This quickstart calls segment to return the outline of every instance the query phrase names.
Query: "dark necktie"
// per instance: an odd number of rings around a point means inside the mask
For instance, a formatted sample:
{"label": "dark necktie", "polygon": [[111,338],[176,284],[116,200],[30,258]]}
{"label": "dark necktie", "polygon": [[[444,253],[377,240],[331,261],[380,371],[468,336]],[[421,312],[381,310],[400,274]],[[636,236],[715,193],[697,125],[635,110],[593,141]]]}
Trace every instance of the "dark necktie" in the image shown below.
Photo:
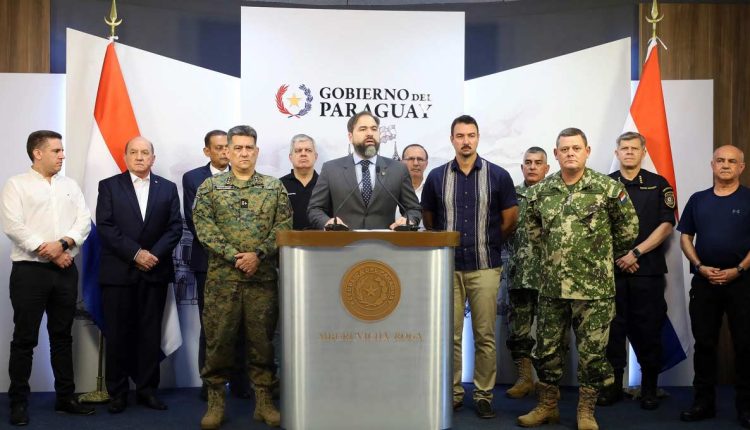
{"label": "dark necktie", "polygon": [[362,187],[361,191],[363,200],[366,206],[368,206],[373,191],[371,178],[370,173],[369,166],[371,162],[368,160],[363,160],[360,162],[362,170]]}

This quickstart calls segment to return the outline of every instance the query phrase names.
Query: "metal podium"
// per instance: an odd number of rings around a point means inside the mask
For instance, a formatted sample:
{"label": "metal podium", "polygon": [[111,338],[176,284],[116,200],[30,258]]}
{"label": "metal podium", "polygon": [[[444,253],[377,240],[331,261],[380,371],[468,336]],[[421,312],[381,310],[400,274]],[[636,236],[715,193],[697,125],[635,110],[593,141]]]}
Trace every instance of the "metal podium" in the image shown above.
{"label": "metal podium", "polygon": [[458,246],[458,232],[312,231],[285,231],[277,234],[280,256],[280,295],[282,346],[281,383],[281,406],[282,426],[288,430],[384,429],[439,430],[451,428],[452,415],[452,310],[453,246]]}

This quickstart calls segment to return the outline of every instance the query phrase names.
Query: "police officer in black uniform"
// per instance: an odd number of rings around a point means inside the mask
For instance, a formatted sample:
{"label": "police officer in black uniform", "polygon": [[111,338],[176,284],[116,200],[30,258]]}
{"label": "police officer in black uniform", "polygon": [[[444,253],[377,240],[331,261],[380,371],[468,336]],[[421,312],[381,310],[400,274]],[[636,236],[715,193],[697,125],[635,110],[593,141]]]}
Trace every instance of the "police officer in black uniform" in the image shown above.
{"label": "police officer in black uniform", "polygon": [[666,319],[667,306],[664,297],[666,264],[662,242],[673,233],[675,203],[674,190],[664,177],[640,168],[646,154],[645,139],[640,133],[626,132],[618,137],[615,154],[620,163],[620,170],[608,175],[624,185],[635,207],[639,220],[639,234],[631,251],[616,261],[616,315],[611,324],[607,356],[614,370],[615,383],[601,391],[597,404],[604,407],[623,399],[622,384],[626,358],[625,337],[630,340],[642,370],[641,396],[641,408],[650,410],[658,408],[657,384],[662,358],[661,331]]}

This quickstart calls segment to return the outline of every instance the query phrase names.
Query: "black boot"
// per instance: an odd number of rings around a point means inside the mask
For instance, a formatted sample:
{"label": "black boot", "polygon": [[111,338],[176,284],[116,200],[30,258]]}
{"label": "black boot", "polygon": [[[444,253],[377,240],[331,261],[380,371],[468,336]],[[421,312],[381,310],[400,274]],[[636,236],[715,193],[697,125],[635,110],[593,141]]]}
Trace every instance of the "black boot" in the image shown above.
{"label": "black boot", "polygon": [[623,369],[614,369],[614,384],[606,386],[601,389],[596,404],[599,406],[609,406],[622,400],[623,398],[623,391],[622,387],[623,379]]}
{"label": "black boot", "polygon": [[649,410],[654,410],[658,408],[659,404],[659,400],[657,394],[658,371],[644,371],[642,372],[641,391],[641,400],[640,404],[642,409]]}

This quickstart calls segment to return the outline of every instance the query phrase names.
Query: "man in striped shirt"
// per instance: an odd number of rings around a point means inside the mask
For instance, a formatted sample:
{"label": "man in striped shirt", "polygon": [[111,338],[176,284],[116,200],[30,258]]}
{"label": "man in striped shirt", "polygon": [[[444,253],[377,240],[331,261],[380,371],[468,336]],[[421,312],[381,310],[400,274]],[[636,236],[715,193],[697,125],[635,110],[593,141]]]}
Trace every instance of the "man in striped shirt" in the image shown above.
{"label": "man in striped shirt", "polygon": [[478,124],[472,116],[464,115],[455,119],[451,126],[451,141],[455,150],[455,159],[431,171],[425,183],[422,195],[423,216],[425,228],[460,232],[460,245],[455,250],[454,295],[454,349],[453,402],[454,411],[463,405],[464,390],[461,384],[462,368],[462,336],[464,317],[464,306],[467,300],[471,311],[475,353],[473,398],[477,413],[482,419],[496,416],[492,406],[493,389],[496,378],[496,355],[495,332],[496,304],[502,269],[501,264],[501,243],[511,235],[517,224],[518,214],[516,195],[512,179],[506,170],[480,157],[477,152],[479,137]]}

